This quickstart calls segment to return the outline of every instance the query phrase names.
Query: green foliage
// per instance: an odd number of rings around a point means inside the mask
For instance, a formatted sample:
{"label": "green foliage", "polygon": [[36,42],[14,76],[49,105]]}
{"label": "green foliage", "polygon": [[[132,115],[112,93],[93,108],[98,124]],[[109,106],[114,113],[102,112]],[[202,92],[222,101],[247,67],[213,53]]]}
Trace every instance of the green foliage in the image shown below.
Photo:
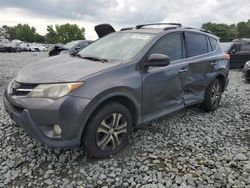
{"label": "green foliage", "polygon": [[34,42],[36,34],[36,29],[33,27],[31,27],[27,24],[19,24],[16,26],[14,26],[15,34],[17,39],[28,42]]}
{"label": "green foliage", "polygon": [[2,26],[2,29],[4,33],[4,37],[10,40],[17,39],[27,42],[33,42],[35,41],[36,33],[36,29],[33,27],[31,27],[27,24],[18,24],[18,25],[11,27],[13,26],[8,26],[6,25]]}
{"label": "green foliage", "polygon": [[218,23],[210,23],[212,22],[205,23],[202,25],[202,29],[208,30],[212,32],[214,34],[221,38],[221,41],[231,41],[236,38],[250,38],[250,20],[246,21],[248,22],[239,22],[236,26],[235,24],[229,25],[221,23],[217,24]]}
{"label": "green foliage", "polygon": [[27,24],[19,24],[15,26],[9,26],[5,25],[0,28],[0,33],[2,38],[3,37],[10,40],[17,39],[21,40],[25,42],[29,42],[48,43],[67,43],[74,40],[85,39],[85,29],[79,27],[75,24],[71,24],[67,23],[67,24],[60,25],[56,25],[54,30],[53,25],[48,25],[47,28],[47,32],[46,36],[43,36],[37,33],[35,28],[30,26]]}
{"label": "green foliage", "polygon": [[79,28],[76,24],[72,24],[66,23],[67,24],[60,25],[56,25],[54,30],[52,25],[47,26],[47,32],[46,37],[48,41],[48,43],[62,43],[64,44],[74,40],[85,39],[85,29],[83,28]]}
{"label": "green foliage", "polygon": [[9,26],[5,25],[3,25],[1,29],[2,31],[1,35],[5,38],[9,40],[11,40],[15,39],[15,35],[16,37],[14,27]]}
{"label": "green foliage", "polygon": [[53,44],[58,43],[58,39],[57,36],[58,36],[55,30],[54,30],[52,25],[48,25],[47,27],[47,31],[46,38],[48,43],[52,43]]}
{"label": "green foliage", "polygon": [[221,38],[221,41],[231,41],[237,37],[237,31],[235,27],[235,25],[220,24],[208,22],[202,25],[202,29],[208,30],[212,32],[215,35]]}
{"label": "green foliage", "polygon": [[34,41],[38,43],[47,43],[46,38],[46,37],[36,33]]}
{"label": "green foliage", "polygon": [[238,33],[238,37],[240,38],[244,38],[242,37],[246,38],[250,38],[250,20],[246,21],[248,22],[239,22],[237,25]]}

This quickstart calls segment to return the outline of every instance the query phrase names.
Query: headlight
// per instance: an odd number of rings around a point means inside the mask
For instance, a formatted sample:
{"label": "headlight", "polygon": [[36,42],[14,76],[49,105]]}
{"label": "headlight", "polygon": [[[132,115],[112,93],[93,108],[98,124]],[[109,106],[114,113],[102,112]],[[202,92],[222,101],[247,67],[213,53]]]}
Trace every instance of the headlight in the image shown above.
{"label": "headlight", "polygon": [[41,84],[34,88],[27,96],[27,97],[40,98],[44,98],[57,99],[62,97],[77,89],[82,85],[85,83],[83,82],[77,82],[75,83],[71,83],[53,84]]}

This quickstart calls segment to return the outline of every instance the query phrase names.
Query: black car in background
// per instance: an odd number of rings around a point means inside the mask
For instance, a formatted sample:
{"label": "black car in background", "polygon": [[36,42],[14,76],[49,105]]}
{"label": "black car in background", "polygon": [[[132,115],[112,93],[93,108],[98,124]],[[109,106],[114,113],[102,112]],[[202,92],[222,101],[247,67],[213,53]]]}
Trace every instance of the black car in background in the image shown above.
{"label": "black car in background", "polygon": [[87,46],[91,43],[93,42],[89,40],[75,40],[77,41],[73,41],[68,43],[64,45],[56,45],[51,48],[49,52],[49,56],[53,56],[61,54],[69,53],[71,54],[75,54],[79,52],[81,50]]}
{"label": "black car in background", "polygon": [[250,39],[237,39],[232,42],[225,42],[221,43],[222,49],[223,47],[224,52],[230,55],[230,68],[240,68],[244,67],[245,63],[250,60]]}

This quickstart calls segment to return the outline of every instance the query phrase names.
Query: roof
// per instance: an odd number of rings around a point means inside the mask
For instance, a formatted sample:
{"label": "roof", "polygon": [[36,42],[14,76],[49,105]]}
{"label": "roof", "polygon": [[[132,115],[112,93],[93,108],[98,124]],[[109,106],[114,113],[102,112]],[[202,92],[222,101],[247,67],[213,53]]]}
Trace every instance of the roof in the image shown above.
{"label": "roof", "polygon": [[154,28],[146,28],[138,29],[132,28],[134,29],[126,30],[122,30],[122,32],[129,32],[144,33],[156,34],[162,32],[164,31],[162,29]]}
{"label": "roof", "polygon": [[205,33],[208,35],[212,36],[210,37],[218,38],[218,37],[214,35],[209,31],[202,29],[195,28],[182,26],[180,23],[154,23],[150,24],[146,24],[138,25],[136,27],[124,28],[121,29],[122,32],[131,32],[146,33],[150,33],[155,34],[160,33],[165,31],[176,30],[187,31],[191,31]]}

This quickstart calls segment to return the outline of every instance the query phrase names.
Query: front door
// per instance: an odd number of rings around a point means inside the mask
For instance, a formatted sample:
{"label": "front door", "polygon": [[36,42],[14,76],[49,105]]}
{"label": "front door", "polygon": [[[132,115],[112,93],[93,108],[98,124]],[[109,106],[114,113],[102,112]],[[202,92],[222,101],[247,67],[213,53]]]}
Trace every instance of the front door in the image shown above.
{"label": "front door", "polygon": [[167,35],[159,40],[152,48],[147,55],[147,58],[150,54],[157,53],[164,54],[169,56],[171,61],[170,65],[163,67],[149,67],[143,74],[143,107],[144,123],[152,119],[159,117],[184,106],[183,99],[183,89],[182,80],[185,76],[186,66],[183,51],[182,33],[178,32],[178,33],[167,34]]}

